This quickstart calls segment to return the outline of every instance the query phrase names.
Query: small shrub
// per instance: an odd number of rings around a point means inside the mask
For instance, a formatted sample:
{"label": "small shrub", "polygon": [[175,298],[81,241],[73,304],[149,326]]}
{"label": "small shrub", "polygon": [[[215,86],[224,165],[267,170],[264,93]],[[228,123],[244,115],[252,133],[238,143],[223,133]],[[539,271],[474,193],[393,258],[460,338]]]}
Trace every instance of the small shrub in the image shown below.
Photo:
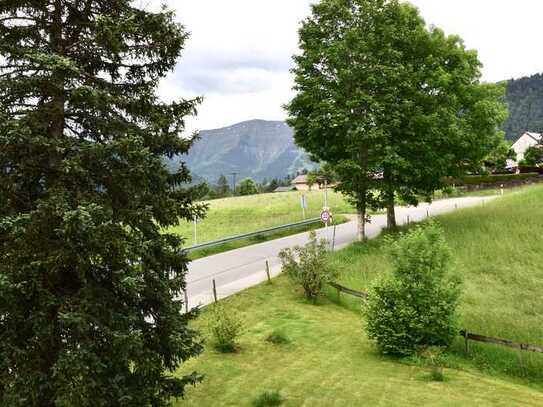
{"label": "small shrub", "polygon": [[279,345],[289,344],[291,341],[290,339],[283,331],[279,330],[274,330],[266,339],[266,341],[274,344]]}
{"label": "small shrub", "polygon": [[234,313],[228,313],[221,303],[217,303],[213,305],[209,322],[209,327],[213,336],[215,348],[223,353],[235,352],[237,345],[237,341],[242,332],[243,326],[241,319]]}
{"label": "small shrub", "polygon": [[414,354],[419,347],[432,346],[449,346],[457,333],[456,307],[459,299],[459,280],[449,274],[450,262],[450,253],[440,228],[435,223],[430,223],[425,226],[419,226],[402,236],[396,241],[388,238],[389,253],[393,266],[392,275],[383,279],[373,287],[363,309],[366,319],[366,327],[369,338],[374,339],[382,353],[405,356]]}
{"label": "small shrub", "polygon": [[265,391],[258,396],[253,402],[252,405],[255,407],[270,407],[282,405],[285,400],[283,396],[277,391]]}
{"label": "small shrub", "polygon": [[432,346],[423,350],[420,355],[423,360],[425,365],[429,367],[429,376],[432,381],[443,382],[445,379],[443,365],[444,367],[443,356],[444,349],[436,346]]}
{"label": "small shrub", "polygon": [[335,271],[329,266],[327,256],[328,241],[322,239],[318,242],[315,231],[310,231],[310,242],[303,247],[298,246],[293,249],[284,249],[279,254],[282,264],[283,271],[293,280],[301,285],[303,288],[305,296],[308,300],[315,301],[321,293],[324,284],[333,280],[335,276]]}
{"label": "small shrub", "polygon": [[459,188],[452,186],[447,186],[442,189],[443,196],[444,195],[450,197],[460,196],[461,195],[461,191]]}

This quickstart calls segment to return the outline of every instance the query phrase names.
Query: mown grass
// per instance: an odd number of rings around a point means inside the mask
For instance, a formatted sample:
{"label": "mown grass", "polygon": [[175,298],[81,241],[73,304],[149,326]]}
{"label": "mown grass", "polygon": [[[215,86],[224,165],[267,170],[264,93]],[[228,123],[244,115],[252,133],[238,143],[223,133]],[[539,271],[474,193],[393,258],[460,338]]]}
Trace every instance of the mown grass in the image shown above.
{"label": "mown grass", "polygon": [[[471,342],[469,355],[465,354],[461,337],[444,358],[444,381],[432,381],[430,367],[419,360],[398,360],[380,356],[363,331],[359,301],[343,295],[338,302],[336,291],[330,289],[317,305],[306,303],[301,292],[283,275],[269,284],[263,284],[224,300],[224,306],[242,318],[246,329],[239,342],[239,352],[227,356],[213,349],[210,340],[203,355],[184,364],[179,374],[196,370],[206,375],[204,382],[187,392],[186,399],[175,404],[181,406],[249,406],[265,392],[279,392],[284,399],[284,406],[342,406],[365,405],[400,406],[430,405],[435,406],[536,406],[543,405],[542,356],[510,350]],[[456,271],[464,277],[464,291],[460,312],[461,326],[474,332],[516,340],[543,344],[542,320],[543,256],[541,232],[543,225],[543,187],[531,187],[481,207],[462,210],[439,218],[454,254]],[[390,268],[381,237],[362,245],[355,244],[335,254],[332,262],[341,272],[340,282],[354,289],[366,289]],[[208,310],[196,323],[206,337]],[[277,345],[268,339],[278,333],[289,340]]]}
{"label": "mown grass", "polygon": [[[463,296],[459,311],[461,327],[473,332],[517,341],[543,345],[543,186],[535,186],[522,189],[483,207],[471,208],[438,217],[454,256],[455,264],[454,269],[463,278]],[[470,342],[470,351],[466,356],[463,339],[459,338],[454,344],[449,357],[464,366],[475,366],[487,372],[519,377],[531,382],[543,383],[543,355]],[[354,289],[367,290],[373,281],[389,271],[390,264],[386,254],[385,242],[382,237],[364,244],[355,244],[333,255],[333,265],[340,270],[340,283]],[[343,296],[341,302],[357,312],[361,304],[357,301]],[[337,294],[329,289],[329,298],[336,298]]]}
{"label": "mown grass", "polygon": [[[323,227],[323,224],[319,222],[314,224],[294,227],[284,230],[267,234],[261,234],[249,238],[230,242],[217,246],[196,250],[189,253],[189,258],[193,260],[232,250],[284,237],[313,230],[319,229]],[[335,225],[347,222],[348,218],[342,215],[335,215],[333,221]]]}
{"label": "mown grass", "polygon": [[[197,242],[205,242],[256,231],[272,227],[304,220],[300,204],[301,192],[295,191],[282,193],[264,194],[215,200],[209,202],[209,210],[205,218],[197,224]],[[308,207],[306,211],[306,219],[319,217],[324,201],[324,191],[313,191],[305,193]],[[337,215],[342,214],[354,213],[354,209],[345,199],[342,194],[328,190],[328,205],[331,209],[332,213]],[[186,238],[185,245],[189,246],[194,244],[194,226],[192,222],[182,222],[181,224],[169,230]]]}
{"label": "mown grass", "polygon": [[[505,381],[479,372],[474,369],[457,370],[448,368],[444,369],[445,381],[436,382],[429,379],[431,372],[428,367],[380,356],[364,334],[360,314],[325,297],[316,305],[306,302],[301,292],[284,276],[274,279],[272,285],[263,284],[226,299],[223,304],[230,312],[237,313],[244,321],[245,330],[239,341],[238,353],[225,355],[214,350],[210,339],[203,355],[184,364],[179,373],[197,371],[206,375],[204,381],[194,388],[189,388],[184,400],[178,400],[174,406],[249,406],[265,392],[279,392],[284,399],[283,406],[421,406],[463,406],[467,405],[490,406],[537,406],[543,404],[543,393],[516,380]],[[204,310],[196,324],[206,337],[208,310]],[[267,340],[271,334],[279,332],[289,341],[278,345]]]}
{"label": "mown grass", "polygon": [[[290,223],[303,220],[300,199],[302,192],[294,191],[290,192],[226,198],[208,202],[210,206],[206,217],[196,225],[196,241],[201,243]],[[328,204],[333,214],[337,217],[342,214],[355,214],[355,209],[347,201],[343,195],[330,189],[328,193]],[[306,212],[306,219],[319,217],[324,201],[324,191],[303,192],[306,197],[308,205]],[[185,238],[185,246],[195,245],[194,236],[194,223],[184,221],[179,225],[168,230]],[[225,251],[268,240],[269,238],[258,237],[245,242],[225,245],[223,249],[213,249],[194,255],[193,259]],[[464,193],[458,190],[451,195],[445,195],[438,191],[435,195],[436,199],[458,196],[471,195],[489,195],[498,194],[500,190],[487,190]],[[304,229],[295,229],[289,232],[282,232],[277,238],[304,231]],[[335,222],[341,222],[337,218]]]}

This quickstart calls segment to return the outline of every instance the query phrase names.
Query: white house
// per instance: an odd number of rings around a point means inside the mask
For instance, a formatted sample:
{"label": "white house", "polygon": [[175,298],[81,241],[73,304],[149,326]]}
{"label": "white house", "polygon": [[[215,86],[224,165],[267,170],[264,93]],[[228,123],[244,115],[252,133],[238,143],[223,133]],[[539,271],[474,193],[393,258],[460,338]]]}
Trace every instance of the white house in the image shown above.
{"label": "white house", "polygon": [[520,161],[524,160],[524,155],[529,148],[539,143],[542,137],[541,133],[525,132],[512,146],[512,148],[515,152],[517,157],[515,162],[508,160],[507,167],[516,167]]}

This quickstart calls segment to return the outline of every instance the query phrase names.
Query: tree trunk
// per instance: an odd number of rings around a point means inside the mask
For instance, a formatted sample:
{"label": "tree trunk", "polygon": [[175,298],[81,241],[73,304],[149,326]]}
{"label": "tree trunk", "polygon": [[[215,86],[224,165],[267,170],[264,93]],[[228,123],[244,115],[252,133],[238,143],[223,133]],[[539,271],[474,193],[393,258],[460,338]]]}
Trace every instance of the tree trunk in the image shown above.
{"label": "tree trunk", "polygon": [[397,225],[395,213],[395,196],[394,189],[391,182],[390,175],[389,171],[385,169],[384,174],[384,179],[386,191],[386,197],[387,223],[387,229],[396,229]]}
{"label": "tree trunk", "polygon": [[357,211],[357,216],[358,220],[357,227],[357,237],[358,241],[364,241],[367,239],[366,232],[366,212],[365,207],[359,207]]}
{"label": "tree trunk", "polygon": [[387,213],[387,228],[390,229],[394,229],[398,226],[397,225],[395,213],[395,208],[394,193],[393,193],[387,197],[387,207],[386,205]]}

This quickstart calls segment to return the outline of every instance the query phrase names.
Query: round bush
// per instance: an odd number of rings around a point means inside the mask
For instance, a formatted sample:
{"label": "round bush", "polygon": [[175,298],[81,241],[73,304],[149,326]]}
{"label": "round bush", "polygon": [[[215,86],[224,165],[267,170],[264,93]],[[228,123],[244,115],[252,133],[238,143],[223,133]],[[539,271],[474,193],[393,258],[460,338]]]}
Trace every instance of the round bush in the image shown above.
{"label": "round bush", "polygon": [[420,346],[449,346],[458,332],[457,325],[456,310],[460,294],[458,278],[450,273],[451,255],[439,226],[433,223],[429,223],[400,236],[396,242],[388,238],[389,253],[393,266],[392,273],[377,283],[372,289],[363,309],[366,319],[366,330],[370,339],[374,339],[383,353],[403,356],[413,354]]}

